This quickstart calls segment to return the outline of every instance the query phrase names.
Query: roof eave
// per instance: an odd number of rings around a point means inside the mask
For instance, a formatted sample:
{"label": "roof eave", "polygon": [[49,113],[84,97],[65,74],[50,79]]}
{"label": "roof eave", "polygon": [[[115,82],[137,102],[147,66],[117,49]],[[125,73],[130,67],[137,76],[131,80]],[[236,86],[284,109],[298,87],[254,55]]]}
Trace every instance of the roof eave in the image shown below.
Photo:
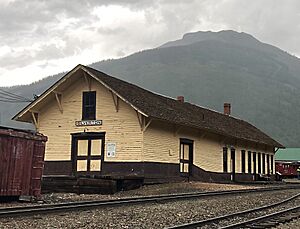
{"label": "roof eave", "polygon": [[19,112],[13,117],[12,116],[12,120],[27,122],[23,120],[20,118],[26,113],[30,111],[30,109],[31,109],[41,101],[48,95],[56,88],[60,85],[67,79],[75,72],[83,66],[79,64],[56,82],[45,91],[35,100],[29,104]]}
{"label": "roof eave", "polygon": [[162,119],[155,117],[149,117],[153,119],[153,120],[157,120],[167,122],[178,125],[183,126],[189,127],[201,130],[206,131],[210,133],[216,134],[232,138],[237,139],[238,139],[251,142],[273,147],[282,148],[282,149],[285,148],[285,147],[276,141],[271,138],[269,138],[273,140],[273,141],[277,143],[278,144],[270,144],[263,142],[261,142],[249,139],[233,136],[220,131],[215,131],[210,129],[204,128],[199,127],[199,126],[184,124],[180,124],[176,122],[172,122],[168,120]]}
{"label": "roof eave", "polygon": [[[126,103],[128,104],[135,110],[146,117],[148,117],[150,116],[135,106],[127,100],[121,95],[116,91],[97,77],[91,72],[83,66],[82,65],[82,70],[83,70],[90,75],[94,79],[99,82],[105,87],[117,96]],[[103,74],[105,74],[104,72]]]}
{"label": "roof eave", "polygon": [[12,120],[24,122],[28,122],[30,121],[23,120],[21,117],[28,112],[41,101],[44,99],[54,90],[71,76],[78,70],[81,69],[91,76],[94,79],[99,82],[113,93],[138,112],[146,117],[149,117],[146,113],[142,111],[138,108],[133,105],[117,92],[102,81],[99,79],[92,73],[86,69],[84,65],[79,64],[64,76],[51,86],[35,100],[29,104],[19,112],[12,118]]}

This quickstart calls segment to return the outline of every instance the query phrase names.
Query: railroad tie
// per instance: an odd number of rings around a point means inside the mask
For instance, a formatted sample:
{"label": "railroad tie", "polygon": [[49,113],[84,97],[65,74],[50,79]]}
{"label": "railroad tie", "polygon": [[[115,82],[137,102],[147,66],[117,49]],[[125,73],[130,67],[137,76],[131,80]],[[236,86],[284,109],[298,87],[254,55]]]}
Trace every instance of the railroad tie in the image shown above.
{"label": "railroad tie", "polygon": [[276,226],[280,224],[280,221],[277,219],[270,219],[268,222],[271,224],[273,224],[273,226]]}
{"label": "railroad tie", "polygon": [[258,224],[264,228],[273,227],[277,225],[278,224],[269,221],[260,223]]}
{"label": "railroad tie", "polygon": [[264,229],[265,227],[258,224],[253,224],[255,225],[247,225],[246,228],[255,229]]}

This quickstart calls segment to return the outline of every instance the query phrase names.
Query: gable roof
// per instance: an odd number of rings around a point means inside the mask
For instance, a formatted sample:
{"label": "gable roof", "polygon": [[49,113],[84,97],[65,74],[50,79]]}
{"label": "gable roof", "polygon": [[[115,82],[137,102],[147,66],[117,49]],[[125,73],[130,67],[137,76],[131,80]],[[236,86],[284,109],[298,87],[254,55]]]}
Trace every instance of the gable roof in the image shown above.
{"label": "gable roof", "polygon": [[12,118],[16,120],[40,101],[50,92],[60,85],[64,80],[72,75],[76,70],[81,69],[110,90],[140,113],[147,117],[172,123],[182,126],[186,126],[208,131],[230,137],[281,148],[285,148],[280,143],[274,140],[254,126],[247,122],[239,119],[186,102],[182,103],[174,99],[165,97],[154,93],[132,84],[108,75],[95,69],[82,65],[78,65],[42,94],[38,99],[34,101]]}
{"label": "gable roof", "polygon": [[275,156],[275,160],[280,161],[299,161],[300,163],[300,148],[287,148],[285,149],[280,149],[276,152]]}

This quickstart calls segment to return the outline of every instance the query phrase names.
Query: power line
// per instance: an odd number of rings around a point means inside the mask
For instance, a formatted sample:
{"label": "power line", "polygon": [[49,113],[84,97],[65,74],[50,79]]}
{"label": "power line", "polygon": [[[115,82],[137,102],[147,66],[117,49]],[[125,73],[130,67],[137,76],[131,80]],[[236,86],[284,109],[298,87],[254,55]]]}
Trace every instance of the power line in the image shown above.
{"label": "power line", "polygon": [[25,102],[28,103],[32,101],[23,101],[21,100],[17,101],[19,100],[12,101],[8,100],[4,100],[0,99],[0,102],[15,103],[21,103]]}
{"label": "power line", "polygon": [[0,91],[0,97],[2,94],[2,98],[3,96],[6,97],[14,99],[30,100],[30,99],[20,96],[10,93]]}
{"label": "power line", "polygon": [[0,89],[0,95],[4,95],[1,97],[5,96],[12,99],[25,100],[32,101],[31,99],[18,95],[2,89]]}
{"label": "power line", "polygon": [[22,98],[18,98],[5,95],[4,95],[0,93],[0,99],[10,100],[17,101],[22,101],[26,100],[27,101],[31,101],[28,99]]}
{"label": "power line", "polygon": [[30,102],[33,100],[25,99],[18,99],[10,97],[2,96],[0,94],[0,100],[4,102]]}
{"label": "power line", "polygon": [[0,101],[2,102],[17,103],[28,102],[32,102],[32,100],[22,96],[12,93],[2,89],[0,89]]}

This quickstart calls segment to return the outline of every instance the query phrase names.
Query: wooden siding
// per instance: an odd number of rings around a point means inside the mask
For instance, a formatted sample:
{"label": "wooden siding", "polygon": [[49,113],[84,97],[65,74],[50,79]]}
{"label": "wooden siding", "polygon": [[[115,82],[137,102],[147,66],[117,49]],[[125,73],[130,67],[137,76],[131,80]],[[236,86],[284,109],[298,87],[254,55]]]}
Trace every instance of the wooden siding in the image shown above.
{"label": "wooden siding", "polygon": [[[266,148],[242,141],[233,141],[214,134],[202,132],[191,128],[177,128],[173,125],[157,121],[153,121],[144,133],[144,157],[144,161],[149,162],[179,163],[179,148],[180,138],[186,138],[194,141],[194,157],[193,161],[195,165],[207,171],[216,172],[223,172],[223,147],[228,147],[228,172],[232,171],[231,151],[230,151],[231,147],[235,148],[235,173],[242,173],[241,162],[241,150],[245,150],[246,157],[245,164],[246,174],[248,171],[248,151],[251,151],[251,163],[252,167],[251,170],[253,174],[253,152],[259,153],[257,152],[273,155],[272,148]],[[258,164],[256,166],[256,173],[258,169]],[[256,155],[256,164],[257,164],[258,159]],[[267,174],[267,167],[266,172]]]}
{"label": "wooden siding", "polygon": [[[214,134],[209,133],[186,127],[179,127],[165,122],[153,121],[143,133],[142,131],[135,110],[123,101],[119,99],[118,113],[111,92],[106,88],[94,80],[91,80],[91,91],[96,91],[96,119],[103,120],[103,126],[98,126],[76,127],[74,122],[82,119],[82,91],[88,91],[89,86],[83,77],[79,77],[71,83],[62,85],[61,92],[61,108],[58,104],[54,94],[51,101],[39,110],[38,125],[40,132],[48,136],[48,142],[46,148],[45,160],[58,161],[71,160],[71,133],[85,132],[106,132],[105,139],[105,144],[104,161],[138,162],[140,161],[151,162],[179,163],[179,150],[180,138],[186,138],[194,141],[194,150],[193,161],[195,165],[207,171],[216,172],[223,172],[223,146],[228,147],[228,172],[231,172],[231,158],[230,147],[235,148],[235,153],[236,159],[235,163],[236,167],[235,171],[241,174],[241,150],[245,150],[246,154],[246,161],[245,165],[246,173],[248,172],[248,151],[273,155],[273,148],[266,148],[240,141],[236,141]],[[116,143],[116,153],[115,157],[107,157],[107,143]],[[94,162],[93,167],[98,169],[99,165]],[[86,165],[79,165],[80,168]],[[253,165],[252,158],[250,163]],[[251,170],[253,174],[253,167]]]}
{"label": "wooden siding", "polygon": [[143,155],[144,161],[156,162],[175,163],[179,163],[179,137],[175,137],[173,132],[168,129],[173,127],[163,123],[159,123],[153,121],[144,133],[144,143],[143,147],[144,151]]}
{"label": "wooden siding", "polygon": [[218,143],[218,139],[213,137],[214,136],[205,135],[197,130],[190,128],[182,128],[178,129],[172,125],[160,122],[152,122],[148,128],[144,133],[144,161],[151,161],[171,163],[179,163],[179,148],[180,138],[186,138],[194,141],[194,164],[200,167],[205,170],[210,171],[214,171],[223,172],[223,152],[222,145]]}
{"label": "wooden siding", "polygon": [[[39,111],[39,131],[44,134],[49,138],[46,148],[45,160],[71,160],[71,133],[84,132],[106,132],[105,141],[105,161],[141,161],[142,145],[142,132],[138,121],[136,112],[127,104],[119,99],[119,109],[117,113],[112,97],[112,94],[104,87],[94,80],[91,81],[91,91],[96,91],[96,119],[103,120],[103,126],[96,126],[76,127],[74,122],[82,119],[82,91],[88,91],[88,87],[83,76],[62,92],[62,103],[63,113],[61,113],[54,96],[52,101]],[[107,157],[106,143],[116,143],[116,157]]]}

